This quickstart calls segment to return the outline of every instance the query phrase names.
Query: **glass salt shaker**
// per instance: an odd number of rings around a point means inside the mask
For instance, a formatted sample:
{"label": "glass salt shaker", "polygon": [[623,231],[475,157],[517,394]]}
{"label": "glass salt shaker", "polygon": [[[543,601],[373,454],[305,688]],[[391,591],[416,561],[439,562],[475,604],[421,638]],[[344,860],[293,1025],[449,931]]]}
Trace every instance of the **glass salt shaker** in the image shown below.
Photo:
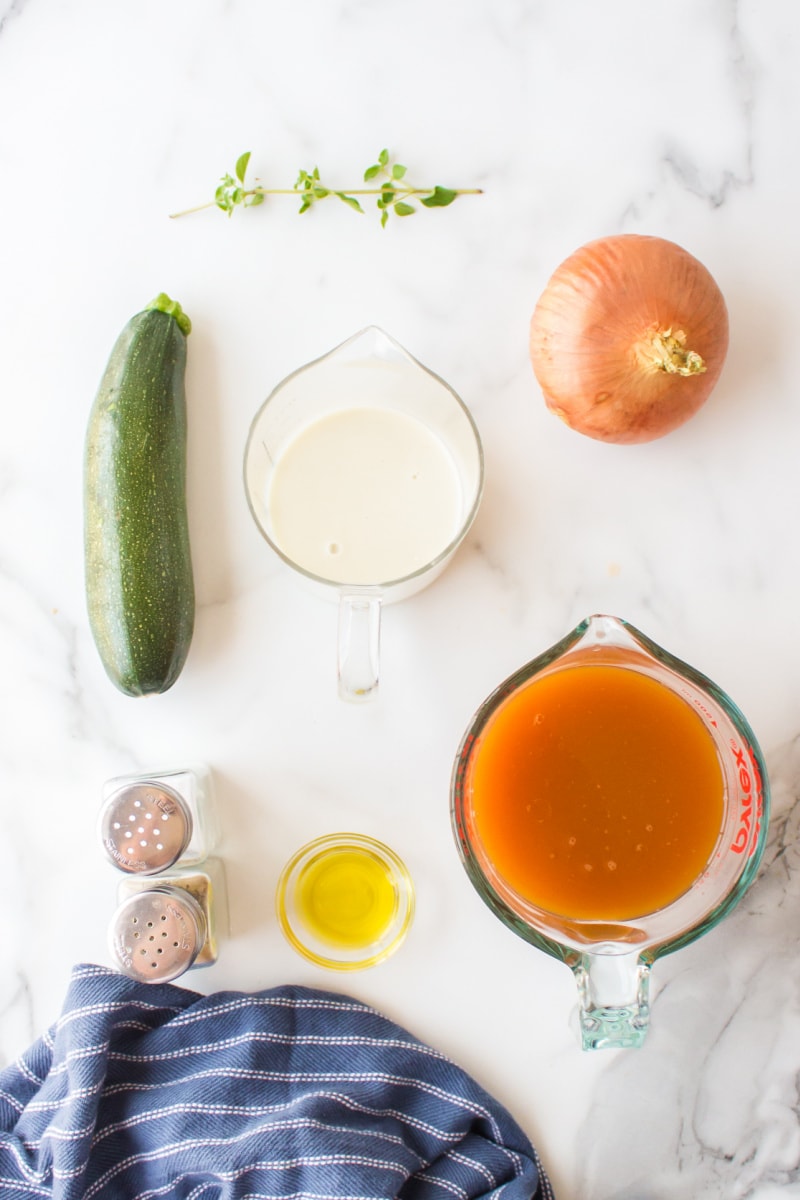
{"label": "glass salt shaker", "polygon": [[132,875],[148,875],[160,874],[176,865],[187,867],[204,861],[215,848],[219,836],[210,771],[203,766],[114,777],[103,785],[99,830],[100,840],[110,860],[117,869]]}
{"label": "glass salt shaker", "polygon": [[118,969],[135,981],[148,983],[164,983],[175,979],[190,969],[212,965],[218,958],[220,939],[227,931],[227,904],[223,865],[219,860],[209,859],[199,869],[166,871],[157,881],[132,874],[120,882],[117,895],[118,906],[112,917],[108,934],[109,950]]}

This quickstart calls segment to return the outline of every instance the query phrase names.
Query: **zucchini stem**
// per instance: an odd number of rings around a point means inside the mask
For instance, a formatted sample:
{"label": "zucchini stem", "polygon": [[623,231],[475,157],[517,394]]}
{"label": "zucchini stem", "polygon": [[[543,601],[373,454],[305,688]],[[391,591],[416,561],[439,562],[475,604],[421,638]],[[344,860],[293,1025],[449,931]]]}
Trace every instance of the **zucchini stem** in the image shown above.
{"label": "zucchini stem", "polygon": [[171,300],[167,294],[163,292],[158,294],[146,307],[146,311],[153,310],[163,312],[173,317],[181,330],[187,338],[191,330],[191,321],[178,302]]}

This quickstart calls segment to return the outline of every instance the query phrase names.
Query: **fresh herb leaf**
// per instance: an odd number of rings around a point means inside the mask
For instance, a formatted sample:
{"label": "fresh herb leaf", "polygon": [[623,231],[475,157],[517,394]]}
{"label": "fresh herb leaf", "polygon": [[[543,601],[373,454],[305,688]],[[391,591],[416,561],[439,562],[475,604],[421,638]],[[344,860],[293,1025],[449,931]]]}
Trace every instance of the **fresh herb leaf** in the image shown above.
{"label": "fresh herb leaf", "polygon": [[421,203],[425,206],[430,208],[437,207],[445,207],[451,204],[457,197],[459,193],[455,190],[446,188],[440,186],[436,186],[430,195],[422,198]]}
{"label": "fresh herb leaf", "polygon": [[356,211],[363,213],[363,209],[360,203],[356,197],[338,191],[333,193],[341,200]]}
{"label": "fresh herb leaf", "polygon": [[234,195],[237,187],[236,180],[228,174],[221,179],[215,193],[215,201],[216,205],[230,216],[235,206]]}

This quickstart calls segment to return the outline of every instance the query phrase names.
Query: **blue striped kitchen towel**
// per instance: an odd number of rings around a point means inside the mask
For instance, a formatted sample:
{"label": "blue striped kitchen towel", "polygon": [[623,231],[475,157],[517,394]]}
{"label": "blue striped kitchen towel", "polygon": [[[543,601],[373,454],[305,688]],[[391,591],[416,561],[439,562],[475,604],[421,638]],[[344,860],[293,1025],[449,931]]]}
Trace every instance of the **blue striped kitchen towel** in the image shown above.
{"label": "blue striped kitchen towel", "polygon": [[206,997],[174,985],[141,984],[100,966],[76,966],[60,1018],[16,1063],[0,1072],[0,1197],[4,1200],[37,1197],[73,1200],[253,1200],[258,1197],[300,1200],[469,1200],[474,1197],[551,1200],[553,1194],[531,1143],[508,1112],[457,1065],[373,1009],[348,996],[290,985],[256,993],[220,992]]}

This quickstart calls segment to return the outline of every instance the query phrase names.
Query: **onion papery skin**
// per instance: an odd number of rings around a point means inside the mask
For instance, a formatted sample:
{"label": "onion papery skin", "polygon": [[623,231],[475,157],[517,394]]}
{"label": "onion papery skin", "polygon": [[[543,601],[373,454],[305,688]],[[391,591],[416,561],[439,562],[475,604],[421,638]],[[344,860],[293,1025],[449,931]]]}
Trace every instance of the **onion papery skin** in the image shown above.
{"label": "onion papery skin", "polygon": [[[573,429],[592,438],[612,443],[639,443],[654,440],[674,430],[698,411],[716,384],[725,361],[729,338],[728,312],[722,293],[708,270],[692,255],[672,241],[649,235],[623,234],[597,239],[578,249],[555,270],[536,305],[530,324],[530,358],[547,406]],[[650,348],[658,331],[684,335],[686,349],[700,356],[705,369],[696,374],[673,374],[657,366]]]}

